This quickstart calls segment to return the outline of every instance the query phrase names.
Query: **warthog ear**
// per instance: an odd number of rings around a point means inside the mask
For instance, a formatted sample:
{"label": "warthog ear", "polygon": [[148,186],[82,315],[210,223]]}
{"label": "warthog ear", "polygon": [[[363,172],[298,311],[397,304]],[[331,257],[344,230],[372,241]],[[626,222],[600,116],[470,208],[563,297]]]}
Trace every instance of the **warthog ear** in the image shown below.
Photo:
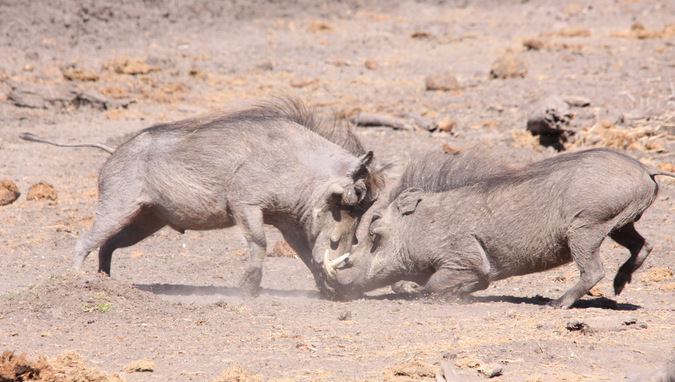
{"label": "warthog ear", "polygon": [[360,163],[361,166],[364,167],[368,166],[372,161],[374,156],[373,151],[369,151],[366,153],[359,157]]}
{"label": "warthog ear", "polygon": [[396,207],[401,215],[405,215],[413,213],[416,209],[417,205],[422,198],[423,191],[418,188],[410,188],[405,190],[398,196],[394,202]]}
{"label": "warthog ear", "polygon": [[368,151],[367,153],[360,156],[359,161],[357,165],[351,173],[351,176],[354,180],[362,177],[368,173],[368,167],[372,161],[374,156],[373,151]]}

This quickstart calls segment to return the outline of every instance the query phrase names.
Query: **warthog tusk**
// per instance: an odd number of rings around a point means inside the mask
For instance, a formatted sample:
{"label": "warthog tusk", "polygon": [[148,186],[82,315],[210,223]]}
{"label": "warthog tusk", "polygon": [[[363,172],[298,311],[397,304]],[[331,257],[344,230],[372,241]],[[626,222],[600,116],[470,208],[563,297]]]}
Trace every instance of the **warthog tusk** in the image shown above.
{"label": "warthog tusk", "polygon": [[331,261],[331,266],[335,268],[336,267],[343,263],[350,255],[350,253],[347,253]]}
{"label": "warthog tusk", "polygon": [[325,272],[329,279],[334,280],[336,275],[336,271],[332,265],[330,259],[329,255],[329,251],[327,248],[324,255],[323,264],[323,268]]}
{"label": "warthog tusk", "polygon": [[336,273],[335,267],[339,266],[343,262],[347,259],[350,254],[351,253],[347,253],[333,260],[330,260],[329,253],[328,248],[325,252],[323,262],[323,268],[326,274],[329,278],[335,280],[337,271]]}

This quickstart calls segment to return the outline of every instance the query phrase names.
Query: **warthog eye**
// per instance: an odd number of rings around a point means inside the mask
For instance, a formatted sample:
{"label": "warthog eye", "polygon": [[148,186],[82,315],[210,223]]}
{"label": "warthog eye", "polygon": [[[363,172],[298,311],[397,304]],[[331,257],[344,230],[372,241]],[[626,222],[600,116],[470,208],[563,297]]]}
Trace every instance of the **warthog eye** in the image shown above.
{"label": "warthog eye", "polygon": [[377,234],[376,229],[379,224],[378,223],[378,222],[381,218],[381,214],[377,211],[375,212],[374,212],[371,218],[369,229],[369,233],[371,236],[375,236]]}

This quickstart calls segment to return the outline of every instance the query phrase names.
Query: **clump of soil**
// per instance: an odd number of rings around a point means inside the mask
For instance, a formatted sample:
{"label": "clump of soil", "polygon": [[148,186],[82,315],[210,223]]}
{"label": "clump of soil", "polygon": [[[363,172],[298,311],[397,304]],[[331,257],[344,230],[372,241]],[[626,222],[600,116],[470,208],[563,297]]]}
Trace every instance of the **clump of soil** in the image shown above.
{"label": "clump of soil", "polygon": [[108,62],[104,65],[104,69],[112,70],[116,73],[121,74],[135,75],[142,74],[147,74],[154,71],[158,71],[161,69],[156,66],[151,66],[141,59],[124,56],[120,56]]}
{"label": "clump of soil", "polygon": [[401,364],[397,364],[389,368],[383,372],[382,379],[383,381],[390,382],[399,381],[399,382],[423,380],[427,378],[436,378],[436,367],[420,360],[413,360],[409,362]]}
{"label": "clump of soil", "polygon": [[70,67],[64,68],[61,70],[64,78],[70,81],[95,81],[99,80],[99,74],[95,71],[86,71],[80,67],[72,66]]}
{"label": "clump of soil", "polygon": [[507,55],[496,60],[491,67],[489,77],[495,79],[503,79],[523,77],[527,74],[528,69],[524,62],[518,57],[514,55]]}
{"label": "clump of soil", "polygon": [[46,182],[41,181],[31,186],[28,192],[27,200],[46,200],[57,201],[57,194],[55,188],[50,184]]}
{"label": "clump of soil", "polygon": [[125,366],[122,371],[127,373],[136,372],[150,372],[154,371],[155,367],[155,363],[147,359],[133,361]]}
{"label": "clump of soil", "polygon": [[5,178],[0,180],[0,205],[5,205],[10,204],[16,200],[20,195],[18,188],[14,182],[10,180]]}
{"label": "clump of soil", "polygon": [[37,361],[31,361],[27,359],[25,354],[15,355],[14,351],[9,350],[5,350],[0,357],[0,380],[5,381],[37,380],[41,378],[41,374],[51,373],[52,371],[45,357],[41,356]]}
{"label": "clump of soil", "polygon": [[212,382],[262,382],[264,378],[260,375],[253,374],[246,371],[237,363],[233,366],[227,369],[223,370],[217,379],[210,380]]}
{"label": "clump of soil", "polygon": [[5,350],[0,357],[0,381],[36,381],[65,382],[69,381],[92,382],[114,382],[123,381],[123,379],[117,375],[110,375],[91,367],[86,366],[84,359],[76,352],[67,350],[48,360],[43,356],[39,356],[37,361],[32,361],[27,358],[25,354],[16,355],[14,351],[9,350]]}

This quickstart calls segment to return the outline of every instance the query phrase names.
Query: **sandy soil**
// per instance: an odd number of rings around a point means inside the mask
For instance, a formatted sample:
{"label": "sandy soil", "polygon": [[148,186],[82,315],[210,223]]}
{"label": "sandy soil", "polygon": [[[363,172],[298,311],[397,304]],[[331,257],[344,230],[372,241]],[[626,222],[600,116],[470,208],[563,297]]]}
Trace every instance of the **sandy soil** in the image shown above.
{"label": "sandy soil", "polygon": [[[546,310],[543,303],[562,294],[578,277],[574,265],[498,282],[467,303],[404,299],[385,288],[371,293],[367,298],[350,302],[329,301],[319,297],[310,273],[297,258],[271,255],[266,261],[262,296],[245,301],[236,285],[245,267],[244,241],[237,229],[179,234],[167,228],[136,246],[115,252],[112,278],[95,275],[96,255],[88,257],[84,273],[68,271],[75,238],[91,225],[97,194],[97,172],[109,154],[93,149],[64,149],[21,141],[18,134],[25,131],[67,142],[100,142],[115,147],[130,133],[154,123],[180,119],[218,110],[242,99],[283,94],[299,97],[322,112],[349,115],[358,111],[396,115],[411,113],[443,125],[447,131],[401,130],[379,127],[357,128],[357,135],[380,158],[403,158],[417,150],[478,145],[520,164],[556,154],[524,130],[531,105],[550,95],[584,97],[591,105],[572,107],[574,136],[567,150],[604,146],[620,149],[652,167],[672,170],[675,162],[675,30],[675,3],[667,0],[570,1],[559,3],[540,1],[308,1],[120,1],[113,7],[102,1],[82,0],[16,2],[0,0],[0,177],[14,182],[22,196],[0,209],[0,350],[15,351],[0,356],[0,378],[31,371],[34,378],[146,381],[270,380],[333,381],[375,380],[398,381],[432,381],[443,365],[451,365],[466,382],[493,378],[505,381],[559,381],[622,380],[675,363],[675,312],[674,241],[675,182],[663,179],[660,195],[636,227],[656,245],[652,254],[620,297],[612,296],[611,279],[629,253],[609,240],[601,248],[608,276],[571,310]],[[492,62],[504,57],[520,61],[515,78],[490,78]],[[426,89],[425,82],[429,75],[449,76],[455,79],[448,91]],[[39,181],[53,185],[56,201],[48,187],[28,192]],[[280,235],[269,228],[272,244]]]}

